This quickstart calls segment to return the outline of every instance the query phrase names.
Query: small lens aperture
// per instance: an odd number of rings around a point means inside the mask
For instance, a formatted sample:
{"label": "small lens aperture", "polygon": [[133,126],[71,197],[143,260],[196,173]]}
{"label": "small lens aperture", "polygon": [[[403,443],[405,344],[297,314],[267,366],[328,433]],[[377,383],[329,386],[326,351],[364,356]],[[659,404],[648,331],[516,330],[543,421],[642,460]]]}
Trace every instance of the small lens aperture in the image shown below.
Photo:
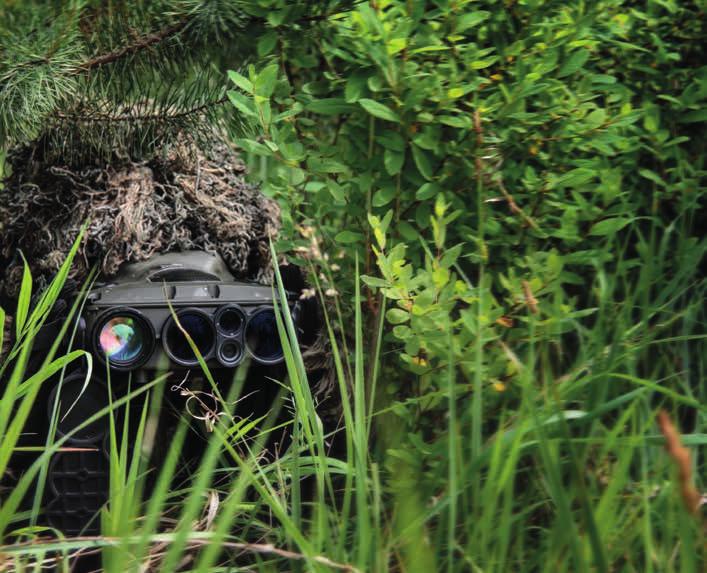
{"label": "small lens aperture", "polygon": [[120,364],[126,364],[134,361],[139,358],[146,345],[144,328],[135,317],[118,315],[111,318],[104,324],[99,333],[99,344],[101,352],[112,362]]}
{"label": "small lens aperture", "polygon": [[275,313],[272,309],[266,309],[258,310],[250,319],[246,327],[245,336],[246,344],[251,354],[258,360],[262,362],[271,363],[279,361],[283,356],[283,352],[280,340]]}
{"label": "small lens aperture", "polygon": [[[215,337],[212,323],[206,316],[198,312],[190,311],[184,311],[177,316],[182,327],[188,334],[198,349],[203,358],[210,353],[214,345]],[[182,363],[197,364],[198,360],[187,339],[175,321],[171,321],[166,333],[165,343],[172,356]]]}
{"label": "small lens aperture", "polygon": [[240,344],[234,341],[226,341],[220,348],[220,357],[222,361],[228,365],[231,365],[239,362],[242,354],[242,350]]}
{"label": "small lens aperture", "polygon": [[217,326],[222,333],[227,336],[234,336],[241,330],[244,319],[242,313],[236,308],[226,308],[219,314],[217,321]]}

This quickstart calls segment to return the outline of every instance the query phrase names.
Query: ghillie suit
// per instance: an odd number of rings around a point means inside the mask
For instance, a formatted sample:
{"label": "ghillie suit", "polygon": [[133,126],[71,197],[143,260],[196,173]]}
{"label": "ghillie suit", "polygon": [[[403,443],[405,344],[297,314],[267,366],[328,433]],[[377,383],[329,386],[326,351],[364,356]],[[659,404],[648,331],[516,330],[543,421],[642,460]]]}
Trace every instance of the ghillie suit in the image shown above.
{"label": "ghillie suit", "polygon": [[[280,228],[280,210],[278,204],[245,181],[245,166],[235,151],[224,142],[216,140],[205,149],[183,145],[166,154],[141,162],[126,161],[75,167],[46,159],[39,144],[15,149],[8,157],[10,169],[0,196],[0,296],[9,311],[18,293],[22,278],[23,254],[31,269],[36,293],[49,283],[58,270],[83,224],[89,222],[85,237],[75,258],[65,291],[74,291],[83,283],[94,265],[100,269],[102,279],[110,279],[123,264],[147,260],[154,255],[191,250],[200,250],[220,254],[236,278],[270,284],[274,281],[269,244]],[[327,401],[325,417],[337,416],[330,404],[334,384],[327,345],[321,334],[306,341],[304,356],[307,367],[317,382],[313,388],[317,401]],[[306,286],[300,270],[290,265],[281,268],[287,287],[297,292],[303,292]],[[310,314],[318,314],[313,299],[308,306]],[[59,300],[59,314],[66,306],[66,301]]]}
{"label": "ghillie suit", "polygon": [[[279,207],[243,180],[244,164],[226,144],[213,142],[215,133],[227,140],[252,134],[253,118],[230,104],[225,70],[242,70],[260,60],[258,38],[272,31],[271,10],[252,3],[212,0],[72,4],[30,0],[19,3],[0,3],[0,149],[9,149],[4,186],[0,191],[0,305],[10,311],[22,275],[21,249],[34,275],[34,294],[40,291],[59,266],[84,221],[91,222],[75,261],[69,286],[77,287],[94,264],[99,264],[104,278],[113,275],[121,264],[144,260],[155,254],[200,249],[221,254],[234,277],[266,283],[273,281],[268,241],[279,229]],[[331,15],[351,8],[352,0],[326,0],[319,2],[297,0],[287,3],[287,24],[278,30],[282,42],[290,42],[325,25]],[[269,71],[257,88],[272,93],[277,79]]]}
{"label": "ghillie suit", "polygon": [[181,150],[149,161],[74,168],[56,162],[48,163],[36,147],[26,147],[9,154],[11,170],[0,197],[0,264],[4,270],[0,279],[0,289],[5,297],[16,297],[22,276],[21,250],[29,264],[36,281],[43,285],[57,272],[84,222],[88,221],[89,226],[69,277],[80,284],[93,266],[98,264],[104,277],[110,278],[123,263],[143,261],[158,253],[190,250],[201,250],[219,253],[237,278],[267,283],[273,281],[268,244],[280,227],[278,205],[243,180],[244,166],[234,151],[221,142],[207,150]]}

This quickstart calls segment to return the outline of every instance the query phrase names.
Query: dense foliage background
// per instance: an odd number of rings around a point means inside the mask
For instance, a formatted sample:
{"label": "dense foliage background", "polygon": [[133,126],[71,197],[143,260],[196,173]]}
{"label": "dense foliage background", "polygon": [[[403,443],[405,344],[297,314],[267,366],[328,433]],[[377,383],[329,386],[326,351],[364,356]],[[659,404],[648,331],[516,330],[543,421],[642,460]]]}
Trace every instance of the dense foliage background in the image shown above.
{"label": "dense foliage background", "polygon": [[[325,305],[325,324],[342,405],[342,425],[332,436],[319,423],[300,355],[293,346],[288,362],[293,403],[294,443],[275,462],[233,449],[241,430],[216,430],[184,504],[168,492],[169,478],[146,508],[133,489],[116,487],[105,516],[106,569],[121,571],[150,559],[154,567],[171,571],[184,552],[198,554],[193,570],[206,571],[222,560],[220,543],[231,543],[230,563],[261,570],[458,571],[699,571],[704,563],[704,488],[707,416],[705,406],[704,157],[707,86],[704,3],[672,0],[524,1],[386,0],[322,4],[314,16],[285,0],[231,2],[235,16],[221,25],[230,34],[239,20],[250,65],[221,58],[202,95],[217,104],[250,168],[250,177],[283,207],[284,228],[275,250],[307,267]],[[670,414],[692,456],[678,470],[655,419],[661,408]],[[181,517],[169,534],[157,533],[156,514],[168,507]],[[193,524],[214,491],[221,504],[208,521]],[[220,455],[221,466],[239,471],[232,483],[211,480]],[[148,540],[172,543],[167,555],[150,553]],[[343,455],[329,455],[328,442],[341,435]],[[192,126],[168,124],[176,131],[151,131],[152,141]],[[128,460],[120,458],[116,481],[128,479]],[[5,545],[0,550],[31,557],[31,550]],[[295,342],[286,320],[282,335]]]}
{"label": "dense foliage background", "polygon": [[[280,34],[288,25],[286,3],[268,2],[273,28],[258,40],[259,55],[272,58],[272,64],[231,73],[233,105],[256,125],[255,136],[238,142],[251,155],[252,175],[285,204],[292,232],[281,241],[280,249],[294,249],[323,269],[322,282],[334,288],[349,307],[357,259],[363,271],[366,333],[386,316],[379,355],[372,337],[364,355],[370,371],[381,370],[375,401],[381,409],[378,446],[390,475],[389,494],[400,503],[392,521],[400,527],[415,515],[427,515],[407,541],[401,536],[403,570],[523,568],[579,569],[590,550],[590,567],[635,570],[694,567],[692,549],[667,557],[680,543],[666,532],[667,497],[646,494],[662,471],[653,465],[661,453],[647,445],[658,405],[674,409],[686,432],[695,432],[695,475],[704,474],[704,346],[703,265],[705,79],[703,6],[692,2],[365,2],[294,41]],[[552,444],[547,450],[518,436],[559,416],[568,420],[535,436]],[[493,470],[485,465],[490,452],[511,458]],[[524,443],[522,452],[498,444],[515,436]]]}

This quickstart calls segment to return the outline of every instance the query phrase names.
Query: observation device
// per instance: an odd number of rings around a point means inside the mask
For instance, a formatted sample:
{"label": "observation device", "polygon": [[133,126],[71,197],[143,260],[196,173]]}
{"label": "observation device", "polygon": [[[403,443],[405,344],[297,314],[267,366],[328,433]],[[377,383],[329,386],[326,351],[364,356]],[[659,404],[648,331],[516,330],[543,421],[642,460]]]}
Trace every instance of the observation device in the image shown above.
{"label": "observation device", "polygon": [[[157,256],[147,262],[130,265],[112,282],[95,288],[88,296],[81,327],[85,347],[101,362],[117,372],[168,370],[199,367],[199,359],[186,335],[190,338],[209,369],[235,368],[247,357],[260,364],[271,365],[281,363],[283,356],[276,321],[272,287],[235,281],[219,257],[201,251]],[[296,294],[289,294],[289,302],[296,323],[299,309]]]}
{"label": "observation device", "polygon": [[[56,436],[69,436],[62,450],[53,456],[49,465],[44,507],[46,521],[67,535],[94,534],[100,531],[100,509],[107,499],[109,483],[109,416],[103,416],[76,432],[76,427],[126,392],[166,372],[175,381],[203,377],[202,360],[219,386],[232,383],[237,368],[247,362],[258,372],[258,385],[275,385],[270,379],[282,372],[283,351],[278,330],[272,286],[236,281],[219,256],[195,251],[156,256],[145,262],[127,265],[109,282],[98,284],[87,295],[72,342],[62,342],[67,347],[85,349],[93,358],[93,369],[87,384],[87,361],[77,360],[79,364],[46,382],[31,417],[32,432],[22,445],[43,446],[50,431],[50,420],[56,419]],[[44,327],[36,339],[31,362],[38,364],[59,333],[61,321]],[[301,310],[298,294],[288,292],[286,301],[297,327]],[[118,410],[113,419],[130,418]]]}

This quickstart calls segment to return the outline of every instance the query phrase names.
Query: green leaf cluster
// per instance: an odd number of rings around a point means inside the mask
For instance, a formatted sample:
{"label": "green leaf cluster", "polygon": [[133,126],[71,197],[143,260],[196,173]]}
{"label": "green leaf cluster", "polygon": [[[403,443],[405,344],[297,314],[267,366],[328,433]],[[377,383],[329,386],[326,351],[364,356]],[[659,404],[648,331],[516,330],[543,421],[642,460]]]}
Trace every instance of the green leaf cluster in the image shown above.
{"label": "green leaf cluster", "polygon": [[[395,517],[391,519],[402,568],[412,570],[618,570],[677,569],[695,565],[694,551],[680,546],[680,533],[654,521],[658,502],[636,493],[650,487],[652,452],[638,445],[652,425],[657,405],[689,407],[693,439],[704,431],[704,304],[705,284],[700,272],[706,245],[700,227],[704,212],[705,28],[700,5],[689,2],[602,0],[595,2],[384,1],[362,3],[293,41],[286,37],[287,20],[272,26],[259,46],[268,63],[249,69],[248,82],[274,84],[267,97],[234,78],[237,105],[250,107],[254,134],[242,143],[255,179],[282,204],[286,232],[278,247],[314,264],[318,280],[345,300],[359,287],[354,269],[361,263],[365,290],[352,301],[371,333],[379,327],[384,339],[370,342],[371,401],[379,408],[380,449]],[[636,446],[618,453],[616,465],[604,456],[622,435]],[[523,445],[526,430],[533,433],[532,452]]]}
{"label": "green leaf cluster", "polygon": [[[621,0],[607,0],[590,4],[521,2],[505,13],[487,2],[401,2],[363,3],[292,41],[287,18],[272,25],[260,54],[274,59],[259,70],[251,66],[248,78],[231,72],[233,105],[254,123],[254,135],[238,142],[253,157],[253,171],[266,193],[282,200],[287,232],[279,247],[307,252],[311,237],[297,238],[298,228],[315,226],[326,251],[342,254],[332,280],[346,286],[355,256],[362,260],[373,291],[387,271],[385,259],[405,246],[403,263],[427,276],[425,284],[437,285],[443,277],[470,285],[459,299],[479,300],[480,268],[486,276],[491,324],[502,315],[512,319],[524,305],[522,281],[541,294],[554,290],[555,308],[594,308],[594,295],[586,288],[601,269],[633,268],[622,294],[627,296],[646,280],[646,252],[656,252],[658,239],[679,236],[688,258],[705,248],[688,237],[695,235],[694,217],[703,204],[704,142],[695,120],[705,104],[703,50],[699,41],[705,27],[694,6],[652,3],[640,10]],[[674,274],[684,262],[675,257],[660,272]],[[417,284],[401,286],[413,299],[426,291]],[[427,341],[427,333],[411,330],[410,337]],[[416,359],[413,345],[402,359]],[[454,244],[454,260],[444,256]],[[389,221],[383,229],[370,221]]]}

